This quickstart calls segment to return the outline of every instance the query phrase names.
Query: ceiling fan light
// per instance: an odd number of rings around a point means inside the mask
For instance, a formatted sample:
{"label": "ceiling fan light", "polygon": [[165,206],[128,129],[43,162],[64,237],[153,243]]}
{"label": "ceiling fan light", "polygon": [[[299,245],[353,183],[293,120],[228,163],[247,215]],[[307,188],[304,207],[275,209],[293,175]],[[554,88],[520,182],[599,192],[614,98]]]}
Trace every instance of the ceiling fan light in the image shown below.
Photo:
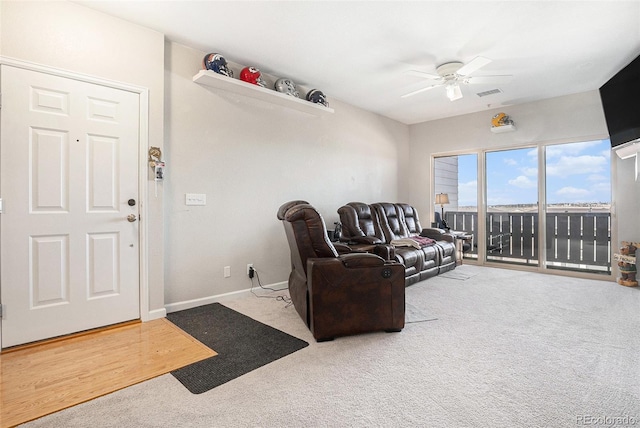
{"label": "ceiling fan light", "polygon": [[455,84],[450,84],[446,85],[446,94],[450,101],[453,101],[462,98],[462,94],[459,85],[454,83]]}

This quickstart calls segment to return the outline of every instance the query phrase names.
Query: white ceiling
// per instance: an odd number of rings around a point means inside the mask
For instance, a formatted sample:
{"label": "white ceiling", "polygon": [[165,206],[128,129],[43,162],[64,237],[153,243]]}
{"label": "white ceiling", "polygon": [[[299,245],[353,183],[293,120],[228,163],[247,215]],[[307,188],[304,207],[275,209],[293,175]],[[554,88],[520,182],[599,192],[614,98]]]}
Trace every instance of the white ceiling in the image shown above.
{"label": "white ceiling", "polygon": [[[234,63],[254,66],[271,75],[291,78],[298,84],[323,90],[329,100],[336,99],[405,123],[409,124],[597,89],[620,69],[640,54],[640,1],[355,1],[351,2],[325,1],[99,1],[76,1],[84,5],[164,33],[167,39],[207,52],[218,52]],[[408,98],[400,96],[430,83],[406,72],[412,69],[434,73],[437,65],[452,61],[468,62],[477,56],[489,58],[493,61],[476,72],[474,76],[508,74],[515,76],[508,84],[462,86],[464,98],[452,102],[447,99],[442,86]],[[480,98],[475,93],[499,88],[501,93]]]}

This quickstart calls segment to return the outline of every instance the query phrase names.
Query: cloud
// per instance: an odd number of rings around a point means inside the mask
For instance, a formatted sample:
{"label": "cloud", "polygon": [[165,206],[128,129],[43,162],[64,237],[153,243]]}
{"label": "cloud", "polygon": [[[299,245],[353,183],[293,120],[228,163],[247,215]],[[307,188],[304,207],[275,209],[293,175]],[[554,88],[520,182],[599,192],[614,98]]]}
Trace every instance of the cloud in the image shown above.
{"label": "cloud", "polygon": [[595,147],[602,145],[606,146],[606,143],[602,140],[598,140],[592,141],[547,146],[545,150],[546,156],[547,159],[567,156],[571,157],[579,155],[586,150],[590,148]]}
{"label": "cloud", "polygon": [[566,183],[568,180],[555,180],[561,184],[565,185],[557,189],[549,190],[548,199],[548,203],[575,202],[597,202],[608,203],[611,199],[611,186],[609,181],[606,177],[598,181],[592,181],[580,179],[571,184]]}
{"label": "cloud", "polygon": [[534,181],[525,176],[521,175],[514,179],[508,181],[509,184],[520,188],[532,188],[537,187],[537,185],[536,181]]}
{"label": "cloud", "polygon": [[590,188],[594,195],[591,199],[595,202],[611,202],[611,183],[607,180],[608,181],[603,181],[593,184]]}
{"label": "cloud", "polygon": [[559,189],[556,193],[556,194],[565,195],[584,195],[589,194],[589,191],[585,189],[576,188],[574,187],[569,186]]}
{"label": "cloud", "polygon": [[505,158],[504,161],[504,163],[510,166],[514,166],[518,165],[518,163],[515,159],[509,158]]}
{"label": "cloud", "polygon": [[565,200],[573,202],[578,201],[583,201],[589,198],[589,196],[591,193],[589,190],[569,186],[559,189],[555,194],[564,198]]}
{"label": "cloud", "polygon": [[547,176],[552,176],[564,178],[572,175],[600,173],[608,163],[606,158],[602,156],[583,155],[581,156],[563,156],[554,163],[548,163],[546,168]]}
{"label": "cloud", "polygon": [[538,171],[537,167],[524,167],[526,168],[521,168],[520,170],[524,175],[529,176],[537,177]]}

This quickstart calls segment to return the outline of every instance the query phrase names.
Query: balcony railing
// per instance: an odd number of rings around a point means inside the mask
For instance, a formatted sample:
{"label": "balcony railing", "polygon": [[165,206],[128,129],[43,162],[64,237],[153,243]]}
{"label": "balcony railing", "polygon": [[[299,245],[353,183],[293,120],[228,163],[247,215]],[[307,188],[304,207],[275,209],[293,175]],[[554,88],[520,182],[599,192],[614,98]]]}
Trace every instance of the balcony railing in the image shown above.
{"label": "balcony railing", "polygon": [[[548,268],[568,269],[573,270],[578,269],[606,273],[611,273],[611,224],[610,213],[574,212],[546,213],[546,263]],[[487,259],[519,264],[538,265],[539,254],[538,247],[538,213],[507,212],[487,213],[486,247]],[[445,219],[453,230],[466,231],[473,236],[471,250],[464,256],[477,259],[478,235],[477,212],[450,211],[445,213]]]}

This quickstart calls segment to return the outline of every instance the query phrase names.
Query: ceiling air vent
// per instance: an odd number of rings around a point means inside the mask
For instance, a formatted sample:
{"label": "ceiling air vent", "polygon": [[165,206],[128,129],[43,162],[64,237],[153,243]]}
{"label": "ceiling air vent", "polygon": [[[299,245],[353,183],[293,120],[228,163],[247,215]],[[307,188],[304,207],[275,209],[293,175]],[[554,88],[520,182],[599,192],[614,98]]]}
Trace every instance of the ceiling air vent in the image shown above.
{"label": "ceiling air vent", "polygon": [[494,89],[486,91],[477,93],[478,96],[481,97],[499,93],[503,92],[499,89]]}

